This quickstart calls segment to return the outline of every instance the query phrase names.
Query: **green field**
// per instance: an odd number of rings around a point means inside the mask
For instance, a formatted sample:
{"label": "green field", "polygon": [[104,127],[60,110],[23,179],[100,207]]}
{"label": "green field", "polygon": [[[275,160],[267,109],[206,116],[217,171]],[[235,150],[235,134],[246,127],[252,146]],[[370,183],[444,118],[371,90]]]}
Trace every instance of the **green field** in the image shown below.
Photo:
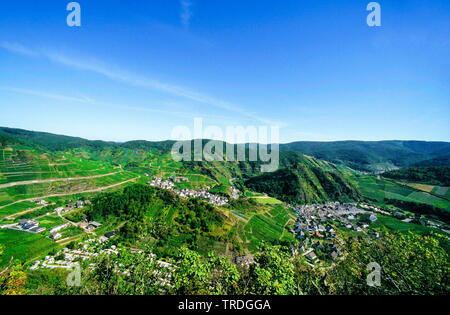
{"label": "green field", "polygon": [[117,171],[108,163],[84,159],[73,152],[59,153],[48,154],[40,152],[31,148],[20,146],[5,148],[0,150],[0,184],[36,180],[42,180],[62,178],[81,177],[85,177],[110,173]]}
{"label": "green field", "polygon": [[57,214],[54,214],[50,215],[44,216],[36,220],[39,222],[39,226],[44,227],[48,230],[56,226],[66,223],[63,219],[61,219]]}
{"label": "green field", "polygon": [[378,215],[378,220],[370,225],[371,228],[378,229],[386,226],[390,230],[395,231],[399,231],[403,233],[411,232],[423,235],[429,234],[430,232],[441,233],[439,230],[432,228],[416,224],[404,222],[395,218],[381,215]]}
{"label": "green field", "polygon": [[21,212],[38,207],[34,202],[29,201],[25,201],[23,202],[17,203],[7,206],[3,208],[0,208],[0,219],[6,216],[13,215],[13,214]]}
{"label": "green field", "polygon": [[263,204],[264,205],[272,205],[283,204],[283,202],[277,199],[271,197],[267,197],[263,196],[264,197],[253,197],[252,199],[259,203]]}
{"label": "green field", "polygon": [[[450,210],[450,201],[439,197],[434,194],[419,190],[409,186],[397,183],[391,180],[380,179],[375,176],[365,175],[362,175],[350,178],[365,197],[382,202],[386,199],[396,199],[406,201],[426,204],[445,209]],[[444,190],[440,191],[444,193]]]}
{"label": "green field", "polygon": [[292,241],[294,237],[286,228],[288,221],[292,219],[292,218],[288,211],[291,211],[279,206],[275,206],[271,211],[253,216],[245,226],[244,230],[245,232],[245,238],[250,242],[249,247],[250,249],[255,250],[257,245],[263,240],[270,242],[281,240],[288,240]]}
{"label": "green field", "polygon": [[13,257],[23,262],[26,262],[44,255],[57,246],[57,244],[51,240],[39,234],[34,234],[25,232],[2,229],[0,232],[0,244],[5,245],[5,250],[4,254],[0,259],[0,268],[8,264],[11,257]]}

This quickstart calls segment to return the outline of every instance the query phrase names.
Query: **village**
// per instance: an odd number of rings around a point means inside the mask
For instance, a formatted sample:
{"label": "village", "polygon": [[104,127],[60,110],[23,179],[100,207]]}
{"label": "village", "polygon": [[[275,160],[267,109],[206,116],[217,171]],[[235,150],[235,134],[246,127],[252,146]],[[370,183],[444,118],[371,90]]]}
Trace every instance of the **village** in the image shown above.
{"label": "village", "polygon": [[335,202],[329,202],[324,204],[315,204],[296,207],[294,209],[298,216],[294,231],[292,231],[302,243],[300,249],[303,255],[311,264],[319,262],[319,256],[316,252],[320,252],[322,257],[329,259],[335,260],[342,254],[340,246],[343,243],[335,229],[337,227],[365,234],[370,234],[377,239],[379,236],[377,232],[368,231],[370,223],[377,221],[377,217],[373,212],[384,212],[379,209],[362,210],[354,204]]}
{"label": "village", "polygon": [[[122,251],[129,250],[131,254],[142,254],[142,251],[138,249],[119,247],[110,244],[109,241],[117,234],[114,232],[110,232],[98,238],[91,238],[77,244],[77,248],[70,249],[66,247],[61,250],[54,255],[48,255],[42,260],[35,261],[29,269],[31,270],[46,269],[61,269],[72,270],[78,267],[81,267],[81,262],[86,261],[89,263],[88,268],[94,268],[95,264],[91,261],[96,257],[103,255],[120,255]],[[170,282],[172,275],[176,268],[174,264],[157,259],[154,274],[159,278],[158,283],[162,288],[166,287],[170,287]],[[126,276],[130,276],[130,271],[121,267],[124,267],[122,265],[118,265],[115,272],[119,272]],[[151,253],[149,259],[153,262],[157,255]]]}
{"label": "village", "polygon": [[[204,200],[208,200],[209,203],[216,206],[223,206],[228,205],[229,201],[228,198],[210,193],[207,189],[202,189],[198,190],[192,189],[180,189],[182,190],[175,189],[175,183],[177,182],[177,178],[165,180],[162,178],[154,176],[149,183],[151,186],[156,187],[174,192],[174,193],[183,198],[199,198]],[[233,196],[235,199],[239,198],[238,193],[233,189]]]}
{"label": "village", "polygon": [[[55,241],[61,238],[62,236],[61,232],[65,229],[71,226],[75,226],[78,227],[87,233],[92,233],[92,231],[100,227],[102,224],[93,221],[89,223],[86,218],[79,223],[75,223],[65,219],[62,215],[91,204],[89,200],[80,200],[73,203],[66,204],[66,207],[58,207],[53,210],[62,220],[66,221],[65,223],[55,226],[49,229],[50,234],[48,238]],[[37,218],[31,219],[21,219],[16,223],[0,226],[1,229],[7,229],[25,232],[27,233],[38,234],[48,230],[44,227],[40,227],[37,219],[50,215],[52,213],[47,213]],[[48,205],[47,201],[40,199],[35,200],[35,204],[44,206]]]}

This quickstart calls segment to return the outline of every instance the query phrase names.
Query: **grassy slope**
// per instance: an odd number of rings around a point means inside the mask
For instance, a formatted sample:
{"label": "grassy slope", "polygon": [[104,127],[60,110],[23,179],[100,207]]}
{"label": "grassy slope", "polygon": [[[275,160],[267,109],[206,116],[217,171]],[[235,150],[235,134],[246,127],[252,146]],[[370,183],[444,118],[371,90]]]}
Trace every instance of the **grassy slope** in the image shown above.
{"label": "grassy slope", "polygon": [[361,192],[366,197],[370,199],[382,203],[386,199],[396,199],[400,200],[426,204],[445,209],[450,210],[450,201],[431,193],[422,190],[417,187],[411,187],[415,185],[409,185],[380,177],[371,175],[360,175],[349,178]]}

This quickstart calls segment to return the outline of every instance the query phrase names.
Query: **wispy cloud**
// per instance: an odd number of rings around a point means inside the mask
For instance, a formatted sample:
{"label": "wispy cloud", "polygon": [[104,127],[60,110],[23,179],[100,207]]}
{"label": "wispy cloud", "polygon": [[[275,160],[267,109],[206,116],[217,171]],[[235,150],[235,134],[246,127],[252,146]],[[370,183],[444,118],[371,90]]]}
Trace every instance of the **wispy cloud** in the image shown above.
{"label": "wispy cloud", "polygon": [[17,54],[29,56],[34,56],[38,55],[38,53],[21,45],[22,44],[7,42],[0,42],[0,47],[6,50]]}
{"label": "wispy cloud", "polygon": [[0,86],[0,90],[14,93],[34,96],[49,99],[65,102],[73,103],[77,103],[91,105],[100,106],[110,108],[133,110],[143,112],[159,113],[175,115],[185,117],[192,113],[168,110],[164,110],[145,107],[133,106],[110,103],[99,101],[92,98],[83,96],[83,97],[70,96],[51,92],[40,91],[36,90],[13,87]]}
{"label": "wispy cloud", "polygon": [[[250,119],[255,120],[268,125],[273,125],[284,126],[284,124],[260,117],[256,113],[247,111],[241,107],[231,103],[191,89],[163,82],[144,76],[129,72],[109,64],[106,64],[98,60],[86,58],[80,59],[69,57],[63,54],[47,50],[35,54],[44,56],[53,62],[75,69],[79,70],[92,72],[98,74],[115,81],[127,84],[132,86],[155,90],[196,102],[196,103],[221,109],[235,113]],[[28,49],[19,45],[18,47],[22,47],[24,51],[28,51]],[[20,52],[9,49],[8,50],[16,53]]]}
{"label": "wispy cloud", "polygon": [[94,102],[92,99],[85,97],[75,97],[58,94],[39,91],[27,89],[11,87],[0,87],[1,90],[12,92],[20,94],[30,95],[50,99],[67,102],[75,102],[80,103],[91,104]]}
{"label": "wispy cloud", "polygon": [[188,0],[182,0],[180,1],[181,7],[181,14],[180,16],[182,25],[185,27],[189,27],[191,18],[192,16],[192,12],[191,8],[192,6],[192,2]]}

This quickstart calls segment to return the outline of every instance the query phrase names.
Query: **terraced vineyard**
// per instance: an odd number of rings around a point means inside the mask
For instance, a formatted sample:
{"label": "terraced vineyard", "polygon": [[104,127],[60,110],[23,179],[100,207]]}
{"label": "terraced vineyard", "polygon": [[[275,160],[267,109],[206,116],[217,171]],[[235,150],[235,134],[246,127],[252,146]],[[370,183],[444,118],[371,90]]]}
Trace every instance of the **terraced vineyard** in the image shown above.
{"label": "terraced vineyard", "polygon": [[0,184],[38,180],[45,180],[62,178],[85,177],[112,173],[118,171],[111,164],[100,161],[95,161],[84,159],[71,152],[63,153],[43,153],[28,147],[20,146],[11,146],[6,148],[0,149]]}
{"label": "terraced vineyard", "polygon": [[17,145],[0,149],[0,219],[29,211],[35,210],[40,207],[34,203],[34,199],[52,199],[57,200],[61,197],[98,192],[115,188],[139,179],[139,175],[126,171],[105,161],[95,161],[88,159],[82,150],[74,150],[62,153],[47,152],[43,153],[33,148]]}
{"label": "terraced vineyard", "polygon": [[[425,204],[445,209],[450,210],[450,202],[446,198],[448,194],[448,189],[445,187],[430,187],[423,185],[398,183],[392,180],[389,180],[368,175],[360,175],[362,176],[355,177],[351,179],[362,193],[369,198],[381,202],[385,199],[394,199]],[[439,197],[438,191],[441,193]]]}

